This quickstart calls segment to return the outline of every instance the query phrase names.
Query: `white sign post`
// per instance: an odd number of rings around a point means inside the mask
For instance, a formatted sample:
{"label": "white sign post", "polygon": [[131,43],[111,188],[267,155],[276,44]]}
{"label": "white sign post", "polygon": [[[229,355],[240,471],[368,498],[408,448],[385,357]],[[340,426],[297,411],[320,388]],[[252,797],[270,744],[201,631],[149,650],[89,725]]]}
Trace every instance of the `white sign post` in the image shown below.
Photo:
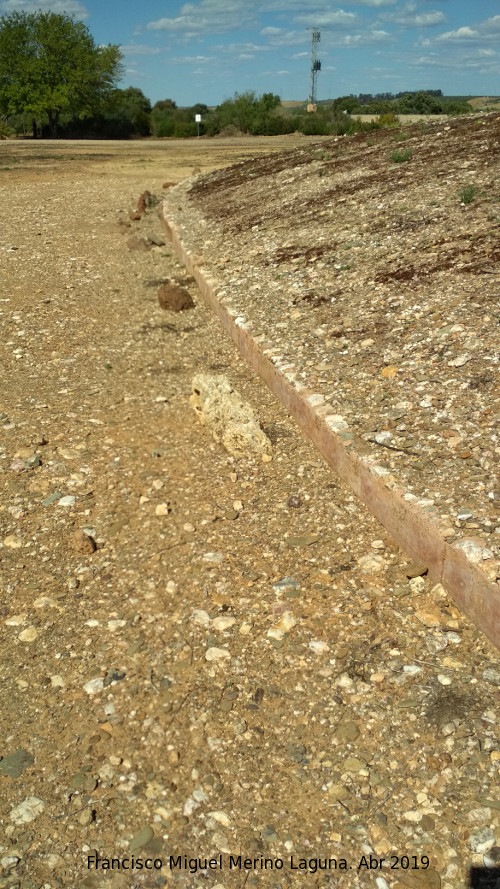
{"label": "white sign post", "polygon": [[200,135],[200,126],[202,119],[201,114],[195,114],[195,121],[197,125],[197,132],[198,138]]}

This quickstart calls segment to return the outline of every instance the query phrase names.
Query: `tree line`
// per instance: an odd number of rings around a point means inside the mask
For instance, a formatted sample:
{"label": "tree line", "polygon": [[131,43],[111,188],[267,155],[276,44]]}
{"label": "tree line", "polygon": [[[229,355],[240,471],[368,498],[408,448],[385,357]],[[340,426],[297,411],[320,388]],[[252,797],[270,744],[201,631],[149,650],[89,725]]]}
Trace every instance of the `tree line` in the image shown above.
{"label": "tree line", "polygon": [[455,97],[444,97],[441,90],[420,90],[414,91],[401,92],[394,94],[388,93],[349,95],[334,100],[334,105],[351,114],[421,114],[426,115],[443,114],[454,115],[471,113],[473,109],[465,98]]}
{"label": "tree line", "polygon": [[258,95],[251,91],[235,95],[214,108],[198,103],[188,108],[179,108],[174,100],[167,98],[153,104],[137,86],[121,89],[116,86],[123,73],[122,53],[118,45],[97,46],[86,26],[65,14],[16,12],[0,17],[0,137],[11,134],[53,137],[122,139],[146,136],[184,138],[198,135],[199,129],[195,116],[201,116],[201,134],[208,136],[224,134],[280,135],[297,131],[310,135],[341,135],[380,126],[379,122],[361,123],[352,114],[371,113],[380,115],[412,113],[424,114],[447,113],[463,113],[472,109],[466,102],[449,103],[439,90],[393,94],[388,93],[347,96],[319,105],[315,113],[308,113],[305,105],[290,109],[283,107],[279,96],[269,93]]}

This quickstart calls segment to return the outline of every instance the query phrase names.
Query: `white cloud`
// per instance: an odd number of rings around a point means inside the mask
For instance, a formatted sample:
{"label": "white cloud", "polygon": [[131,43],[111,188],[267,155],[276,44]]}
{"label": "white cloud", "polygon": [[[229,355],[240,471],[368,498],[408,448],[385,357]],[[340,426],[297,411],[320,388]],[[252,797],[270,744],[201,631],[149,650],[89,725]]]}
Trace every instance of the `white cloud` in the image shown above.
{"label": "white cloud", "polygon": [[473,42],[497,42],[500,37],[500,14],[486,20],[472,27],[468,26],[464,26],[452,31],[445,32],[435,39],[441,42],[459,43],[466,44]]}
{"label": "white cloud", "polygon": [[[312,0],[312,3],[307,0],[261,0],[254,5],[259,6],[261,12],[279,12],[277,11],[289,12],[296,9],[303,13],[306,7],[310,6],[310,14],[314,15],[318,14],[322,11],[327,12],[331,11],[331,0]],[[365,6],[375,8],[381,8],[395,5],[398,0],[344,0],[345,5]]]}
{"label": "white cloud", "polygon": [[443,41],[452,40],[460,40],[458,41],[473,39],[480,37],[479,31],[473,29],[468,26],[465,26],[453,31],[446,32],[438,36],[437,40]]}
{"label": "white cloud", "polygon": [[45,12],[51,12],[59,14],[66,14],[76,19],[81,20],[88,18],[88,12],[85,7],[77,0],[3,0],[0,4],[0,13],[7,15],[14,12],[21,12],[32,13],[40,11]]}
{"label": "white cloud", "polygon": [[120,46],[125,55],[130,56],[134,56],[141,55],[145,56],[150,55],[155,55],[159,54],[161,50],[157,48],[141,44],[128,44]]}
{"label": "white cloud", "polygon": [[244,27],[255,27],[257,23],[255,9],[244,0],[201,0],[199,4],[189,3],[184,4],[179,11],[179,15],[173,18],[163,18],[150,22],[145,26],[149,30],[163,30],[173,32],[184,32],[188,34],[215,33],[225,33],[234,29],[240,29]]}
{"label": "white cloud", "polygon": [[301,29],[300,31],[293,30],[289,31],[283,29],[273,28],[266,28],[260,33],[264,36],[268,37],[269,47],[292,46],[303,45],[310,42],[310,37],[305,30]]}
{"label": "white cloud", "polygon": [[247,53],[252,54],[270,51],[271,47],[267,45],[250,43],[233,43],[229,44],[223,44],[210,47],[210,49],[219,53],[223,53],[231,55],[237,55]]}
{"label": "white cloud", "polygon": [[[375,46],[378,44],[387,44],[395,39],[389,32],[381,29],[370,29],[346,34],[342,33],[332,34],[329,35],[328,46],[334,50],[340,48],[352,48],[370,46]],[[318,55],[322,56],[321,51]],[[303,54],[308,56],[308,53]]]}
{"label": "white cloud", "polygon": [[264,28],[260,32],[262,36],[276,36],[284,33],[284,29],[276,27],[269,26]]}
{"label": "white cloud", "polygon": [[435,10],[422,13],[418,13],[416,2],[408,2],[402,7],[392,12],[382,13],[380,17],[385,21],[408,27],[425,27],[434,26],[445,22],[446,18],[443,12]]}
{"label": "white cloud", "polygon": [[294,23],[301,24],[305,27],[331,28],[346,27],[351,27],[357,23],[358,19],[357,15],[353,13],[347,12],[342,9],[338,9],[329,12],[319,13],[312,12],[306,15],[299,15],[294,18]]}
{"label": "white cloud", "polygon": [[349,47],[366,46],[388,41],[392,39],[391,35],[387,31],[381,30],[373,30],[361,33],[345,35],[341,36],[339,41],[336,41],[336,45]]}
{"label": "white cloud", "polygon": [[471,47],[469,51],[463,49],[459,51],[446,53],[438,52],[432,52],[418,57],[408,62],[409,67],[424,68],[439,68],[453,70],[458,72],[467,71],[484,74],[491,75],[500,73],[500,64],[495,52],[481,49],[477,50]]}
{"label": "white cloud", "polygon": [[187,63],[195,63],[197,64],[210,62],[214,60],[214,57],[209,57],[198,55],[194,56],[188,56],[174,57],[170,59],[171,62],[184,64]]}

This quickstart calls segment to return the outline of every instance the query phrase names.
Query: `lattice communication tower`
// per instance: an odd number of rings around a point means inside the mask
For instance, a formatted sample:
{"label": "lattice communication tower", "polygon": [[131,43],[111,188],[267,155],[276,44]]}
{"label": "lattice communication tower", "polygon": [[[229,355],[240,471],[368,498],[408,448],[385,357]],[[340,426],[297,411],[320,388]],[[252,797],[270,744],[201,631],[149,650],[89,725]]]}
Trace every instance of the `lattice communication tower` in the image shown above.
{"label": "lattice communication tower", "polygon": [[310,29],[312,32],[311,57],[311,70],[310,74],[311,80],[311,87],[309,99],[309,103],[312,105],[316,104],[316,84],[318,72],[321,70],[321,62],[317,57],[317,47],[321,38],[319,29]]}

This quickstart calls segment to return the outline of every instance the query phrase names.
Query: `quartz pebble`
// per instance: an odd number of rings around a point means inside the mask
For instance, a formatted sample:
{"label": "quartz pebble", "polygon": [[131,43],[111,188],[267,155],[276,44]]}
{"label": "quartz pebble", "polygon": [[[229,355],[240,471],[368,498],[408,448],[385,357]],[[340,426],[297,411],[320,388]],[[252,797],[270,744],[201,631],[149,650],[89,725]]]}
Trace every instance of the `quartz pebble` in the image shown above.
{"label": "quartz pebble", "polygon": [[215,647],[211,647],[206,651],[205,656],[206,660],[210,662],[218,662],[230,659],[230,652],[226,649],[222,649]]}
{"label": "quartz pebble", "polygon": [[15,807],[13,807],[9,815],[10,820],[14,822],[14,824],[23,824],[32,822],[45,811],[45,805],[43,801],[37,797],[32,796],[27,798]]}
{"label": "quartz pebble", "polygon": [[476,829],[471,833],[467,841],[467,844],[471,851],[477,853],[487,853],[495,844],[495,833],[490,827],[484,826]]}

